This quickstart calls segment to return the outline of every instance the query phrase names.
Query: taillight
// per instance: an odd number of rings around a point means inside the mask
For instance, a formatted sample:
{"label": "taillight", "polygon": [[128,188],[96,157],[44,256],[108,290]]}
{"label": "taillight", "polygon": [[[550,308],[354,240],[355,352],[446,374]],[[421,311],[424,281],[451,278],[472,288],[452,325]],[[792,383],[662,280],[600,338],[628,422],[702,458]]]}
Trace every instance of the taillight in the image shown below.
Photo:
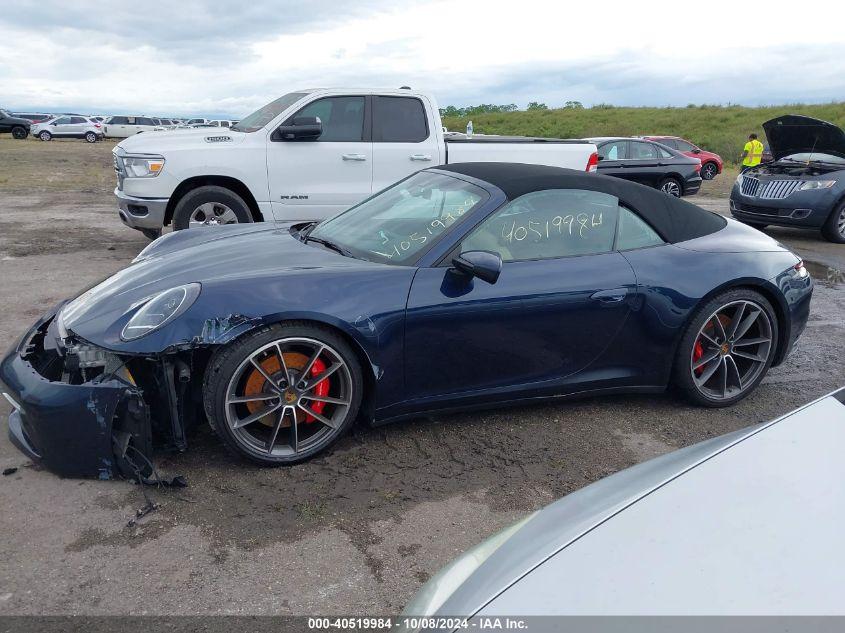
{"label": "taillight", "polygon": [[97,122],[98,123],[94,123],[95,127],[100,128],[101,126],[101,124]]}
{"label": "taillight", "polygon": [[587,163],[586,170],[589,173],[596,172],[598,167],[598,152],[593,152],[590,156]]}

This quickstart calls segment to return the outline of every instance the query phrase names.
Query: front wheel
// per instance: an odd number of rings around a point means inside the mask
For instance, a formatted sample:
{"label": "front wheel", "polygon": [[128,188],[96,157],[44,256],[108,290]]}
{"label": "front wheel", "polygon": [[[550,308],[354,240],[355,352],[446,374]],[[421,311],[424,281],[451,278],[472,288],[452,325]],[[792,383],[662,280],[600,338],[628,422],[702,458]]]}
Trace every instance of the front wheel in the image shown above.
{"label": "front wheel", "polygon": [[682,185],[677,179],[669,177],[662,180],[659,185],[659,189],[665,193],[674,197],[681,197],[682,193]]}
{"label": "front wheel", "polygon": [[195,189],[186,194],[177,204],[174,211],[172,223],[174,230],[232,224],[252,222],[252,218],[248,207],[242,198],[231,190],[218,186],[203,186]]}
{"label": "front wheel", "polygon": [[703,180],[711,180],[715,178],[718,173],[718,166],[712,162],[708,162],[701,166],[700,174]]}
{"label": "front wheel", "polygon": [[836,243],[845,243],[845,202],[831,213],[822,229],[822,235],[829,241]]}
{"label": "front wheel", "polygon": [[238,339],[215,354],[208,363],[203,388],[204,405],[211,426],[231,451],[260,465],[281,465],[298,463],[326,449],[335,442],[352,426],[362,400],[364,385],[360,366],[354,352],[342,337],[330,329],[303,323],[291,322],[262,328]]}
{"label": "front wheel", "polygon": [[17,126],[12,128],[11,133],[13,138],[19,140],[26,139],[28,135],[27,129],[21,126]]}
{"label": "front wheel", "polygon": [[678,348],[673,369],[675,383],[693,403],[708,407],[722,407],[734,404],[754,390],[766,374],[774,358],[779,332],[777,319],[769,301],[758,292],[748,289],[737,289],[720,294],[699,309],[688,326]]}
{"label": "front wheel", "polygon": [[39,133],[39,139],[42,141],[51,141],[52,137],[51,133],[45,130]]}

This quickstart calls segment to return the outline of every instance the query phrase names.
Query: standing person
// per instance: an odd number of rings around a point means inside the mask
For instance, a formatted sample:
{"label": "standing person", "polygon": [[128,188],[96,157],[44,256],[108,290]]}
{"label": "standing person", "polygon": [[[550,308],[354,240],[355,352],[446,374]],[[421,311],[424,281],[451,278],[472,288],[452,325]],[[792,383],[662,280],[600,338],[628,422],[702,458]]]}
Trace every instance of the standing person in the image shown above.
{"label": "standing person", "polygon": [[748,136],[748,142],[745,144],[742,159],[742,170],[743,172],[750,168],[758,165],[761,163],[762,155],[764,148],[762,143],[757,139],[757,135],[753,133]]}

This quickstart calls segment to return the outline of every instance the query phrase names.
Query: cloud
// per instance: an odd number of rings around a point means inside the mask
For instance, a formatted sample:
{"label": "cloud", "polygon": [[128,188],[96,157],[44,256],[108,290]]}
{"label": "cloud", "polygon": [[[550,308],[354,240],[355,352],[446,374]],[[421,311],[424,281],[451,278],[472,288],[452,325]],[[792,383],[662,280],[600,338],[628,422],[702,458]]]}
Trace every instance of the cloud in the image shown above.
{"label": "cloud", "polygon": [[[816,20],[817,13],[767,21],[765,31],[756,28],[760,6],[746,3],[733,4],[730,11],[700,11],[691,4],[687,10],[668,0],[654,0],[645,12],[641,3],[605,1],[599,16],[594,4],[523,0],[517,6],[485,0],[395,2],[386,0],[286,0],[282,3],[256,0],[242,6],[216,0],[169,3],[151,0],[142,7],[90,2],[66,4],[45,0],[38,2],[16,2],[0,14],[0,82],[4,107],[85,111],[94,113],[223,114],[239,117],[286,92],[307,86],[397,87],[402,85],[431,90],[442,104],[547,102],[552,107],[568,100],[623,105],[678,105],[727,102],[752,104],[835,100],[845,93],[845,53],[837,20]],[[767,10],[777,12],[780,1],[772,0]]]}

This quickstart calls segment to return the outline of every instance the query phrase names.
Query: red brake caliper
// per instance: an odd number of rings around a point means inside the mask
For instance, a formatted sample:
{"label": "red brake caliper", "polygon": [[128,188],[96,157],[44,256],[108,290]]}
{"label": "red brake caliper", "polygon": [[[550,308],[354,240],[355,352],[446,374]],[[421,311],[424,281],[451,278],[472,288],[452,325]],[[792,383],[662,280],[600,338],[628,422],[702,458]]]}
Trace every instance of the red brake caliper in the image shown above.
{"label": "red brake caliper", "polygon": [[[694,346],[693,355],[693,362],[696,363],[702,358],[704,353],[703,346],[700,340],[701,339],[697,339]],[[701,375],[704,369],[703,366],[694,370],[697,375]]]}
{"label": "red brake caliper", "polygon": [[[317,384],[314,389],[314,394],[321,397],[328,396],[330,389],[330,379],[326,378]],[[318,357],[313,364],[310,371],[311,376],[315,377],[321,374],[326,368],[326,364]],[[327,403],[312,401],[309,407],[316,413],[321,415]],[[311,423],[317,420],[311,415],[307,413],[305,423]]]}

